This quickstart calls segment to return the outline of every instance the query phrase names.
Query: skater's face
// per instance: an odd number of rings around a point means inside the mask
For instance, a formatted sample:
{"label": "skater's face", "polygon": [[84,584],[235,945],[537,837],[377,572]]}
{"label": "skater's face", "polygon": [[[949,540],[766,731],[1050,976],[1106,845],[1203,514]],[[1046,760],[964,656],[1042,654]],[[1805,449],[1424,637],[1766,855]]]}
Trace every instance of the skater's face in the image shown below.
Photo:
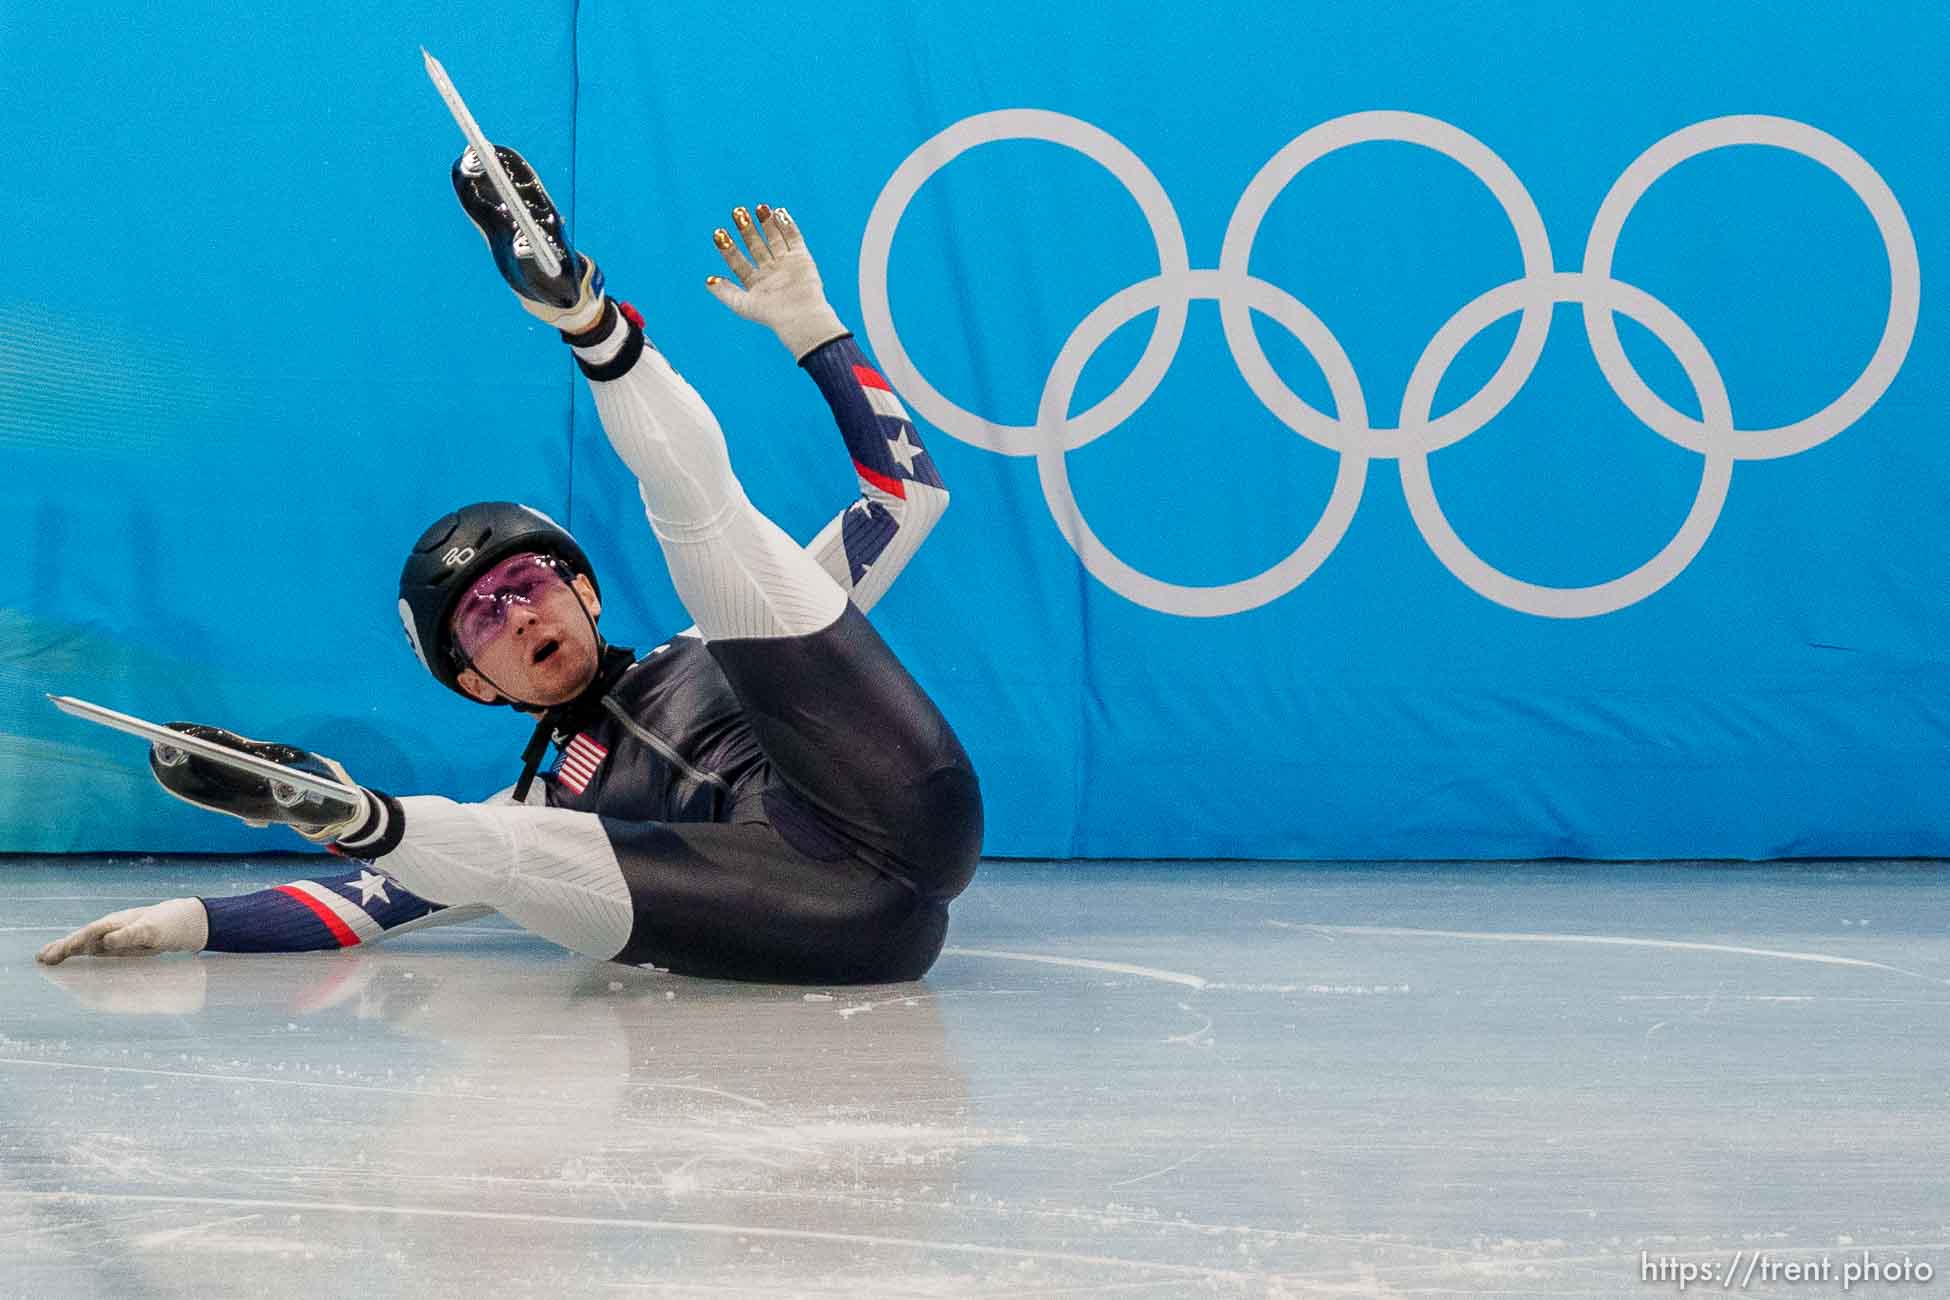
{"label": "skater's face", "polygon": [[456,643],[473,666],[459,674],[459,685],[473,698],[490,703],[503,696],[525,704],[549,706],[572,700],[593,680],[598,664],[598,645],[593,625],[602,605],[587,575],[569,575],[558,562],[540,555],[517,555],[503,561],[480,578],[461,599],[450,620]]}

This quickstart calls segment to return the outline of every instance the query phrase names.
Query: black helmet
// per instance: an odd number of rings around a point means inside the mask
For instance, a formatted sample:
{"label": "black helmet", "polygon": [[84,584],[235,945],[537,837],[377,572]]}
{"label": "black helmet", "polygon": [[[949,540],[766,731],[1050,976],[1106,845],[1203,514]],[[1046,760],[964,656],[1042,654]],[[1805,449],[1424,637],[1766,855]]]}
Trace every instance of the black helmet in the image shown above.
{"label": "black helmet", "polygon": [[453,641],[448,619],[459,600],[479,576],[510,555],[527,551],[557,557],[595,585],[597,581],[586,555],[569,532],[537,509],[512,502],[485,502],[469,505],[445,516],[430,526],[413,546],[402,570],[399,586],[399,612],[410,647],[425,667],[443,684],[465,696],[457,681],[465,664]]}

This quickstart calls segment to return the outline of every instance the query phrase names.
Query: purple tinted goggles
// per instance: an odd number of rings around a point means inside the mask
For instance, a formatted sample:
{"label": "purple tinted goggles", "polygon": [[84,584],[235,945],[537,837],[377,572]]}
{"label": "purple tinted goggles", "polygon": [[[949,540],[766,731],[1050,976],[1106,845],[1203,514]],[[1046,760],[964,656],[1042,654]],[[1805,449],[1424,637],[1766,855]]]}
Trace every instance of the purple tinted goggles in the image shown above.
{"label": "purple tinted goggles", "polygon": [[456,646],[465,657],[472,660],[504,631],[510,618],[518,608],[540,606],[558,590],[569,591],[569,576],[555,557],[534,553],[520,553],[502,560],[478,579],[456,605],[450,620]]}

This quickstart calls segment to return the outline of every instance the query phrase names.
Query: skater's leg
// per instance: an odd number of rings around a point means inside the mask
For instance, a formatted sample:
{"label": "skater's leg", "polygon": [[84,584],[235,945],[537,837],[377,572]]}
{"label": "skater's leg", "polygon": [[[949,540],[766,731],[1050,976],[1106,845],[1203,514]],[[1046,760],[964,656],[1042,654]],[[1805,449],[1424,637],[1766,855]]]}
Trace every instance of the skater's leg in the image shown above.
{"label": "skater's leg", "polygon": [[947,910],[849,855],[823,862],[787,843],[776,828],[766,824],[608,823],[607,827],[637,907],[632,937],[617,959],[708,977],[793,982],[878,982],[918,978],[932,964],[945,937]]}
{"label": "skater's leg", "polygon": [[795,796],[872,857],[930,898],[951,899],[966,887],[979,857],[984,822],[979,787],[971,762],[943,715],[865,618],[850,604],[831,626],[798,638],[716,640],[707,646],[737,692],[759,743]]}
{"label": "skater's leg", "polygon": [[602,277],[592,261],[562,242],[563,222],[532,168],[515,152],[497,146],[496,153],[534,222],[559,256],[554,274],[540,267],[498,193],[486,182],[480,161],[465,153],[452,167],[451,180],[464,210],[494,251],[496,265],[527,311],[564,330],[590,383],[603,425],[617,451],[639,480],[641,494],[679,592],[705,637],[801,635],[830,624],[846,602],[843,593],[814,560],[753,508],[733,475],[718,422],[700,398],[644,340],[639,317],[604,295]]}
{"label": "skater's leg", "polygon": [[609,958],[628,940],[633,920],[631,898],[612,847],[598,817],[568,810],[505,804],[462,804],[434,795],[381,799],[367,824],[335,846],[345,855],[367,860],[421,898],[450,905],[480,904],[494,908],[528,930],[588,956]]}
{"label": "skater's leg", "polygon": [[[721,427],[702,399],[646,341],[637,313],[601,296],[599,276],[575,255],[560,282],[543,284],[519,256],[496,260],[527,309],[567,330],[608,438],[632,473],[678,592],[749,714],[760,743],[794,793],[907,885],[935,897],[950,897],[967,880],[980,839],[980,805],[966,757],[934,707],[859,616],[831,575],[750,503],[732,470]],[[499,254],[514,247],[511,228],[464,166],[456,166],[455,186],[464,206]],[[819,326],[790,346],[796,360],[840,331],[828,309],[818,313]],[[556,216],[537,186],[531,208],[544,219]],[[739,227],[754,258],[761,248],[742,220]],[[815,274],[800,287],[823,304]],[[532,176],[518,157],[503,157],[515,171]],[[740,272],[748,290],[757,293],[756,277]]]}
{"label": "skater's leg", "polygon": [[644,343],[640,326],[620,312],[610,312],[595,332],[596,341],[576,347],[604,427],[617,452],[638,479],[640,495],[679,594],[705,639],[795,637],[829,626],[847,603],[845,594],[817,562],[750,502],[733,472],[720,424],[703,400],[658,351]]}
{"label": "skater's leg", "polygon": [[980,847],[980,801],[969,761],[942,715],[821,566],[751,504],[733,473],[720,424],[695,392],[643,338],[639,323],[620,312],[576,348],[611,442],[640,481],[641,494],[679,593],[748,713],[761,746],[790,786],[822,815],[837,820],[847,835],[888,860],[888,868],[938,897],[951,897],[965,885]]}
{"label": "skater's leg", "polygon": [[415,893],[434,902],[491,906],[528,930],[586,955],[713,977],[826,983],[918,978],[938,953],[946,922],[944,909],[849,856],[822,861],[790,845],[769,825],[630,823],[559,809],[458,804],[432,796],[389,801],[387,823],[343,849],[374,854],[377,867]]}

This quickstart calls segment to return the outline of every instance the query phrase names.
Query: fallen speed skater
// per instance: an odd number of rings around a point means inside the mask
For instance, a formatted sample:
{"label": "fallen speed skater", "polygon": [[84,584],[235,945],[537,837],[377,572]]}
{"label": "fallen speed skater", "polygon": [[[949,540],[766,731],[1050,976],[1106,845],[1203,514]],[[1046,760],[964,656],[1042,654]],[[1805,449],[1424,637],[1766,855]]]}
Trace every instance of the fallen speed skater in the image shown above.
{"label": "fallen speed skater", "polygon": [[[830,305],[800,227],[779,207],[738,208],[712,238],[730,273],[706,284],[730,310],[771,330],[829,403],[860,491],[806,547],[796,543],[746,498],[713,412],[649,340],[640,314],[608,293],[596,261],[569,244],[560,215],[528,162],[510,148],[469,149],[451,167],[452,187],[523,307],[559,330],[587,381],[609,442],[636,479],[650,527],[693,625],[641,654],[604,640],[598,570],[579,541],[542,512],[511,501],[471,503],[440,517],[411,546],[400,575],[398,609],[414,653],[438,683],[484,706],[508,707],[537,719],[518,783],[489,802],[393,795],[360,784],[333,760],[211,727],[169,724],[182,745],[152,737],[151,771],[171,795],[257,824],[282,823],[350,860],[354,868],[235,897],[175,899],[110,914],[41,949],[40,961],[200,950],[263,952],[332,949],[496,911],[540,936],[592,957],[717,978],[829,983],[917,979],[943,946],[949,902],[967,886],[979,858],[983,817],[976,774],[946,719],[865,618],[944,511],[949,495],[913,423]],[[276,774],[278,766],[317,778],[313,796]]]}

